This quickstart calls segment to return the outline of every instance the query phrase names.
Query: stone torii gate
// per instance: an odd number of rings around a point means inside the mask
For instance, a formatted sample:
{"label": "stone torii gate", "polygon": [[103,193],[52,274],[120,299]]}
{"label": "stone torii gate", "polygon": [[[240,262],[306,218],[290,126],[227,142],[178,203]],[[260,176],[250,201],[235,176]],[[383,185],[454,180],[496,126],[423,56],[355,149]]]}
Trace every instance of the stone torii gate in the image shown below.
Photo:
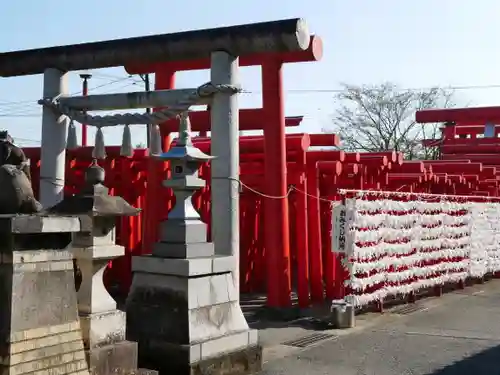
{"label": "stone torii gate", "polygon": [[[66,117],[60,115],[64,108],[72,110],[76,120],[92,125],[92,121],[88,117],[76,116],[81,109],[92,110],[135,108],[177,104],[186,94],[197,90],[170,90],[67,98],[66,72],[121,66],[136,62],[148,62],[181,61],[211,57],[211,80],[213,84],[238,85],[238,55],[306,50],[311,39],[306,24],[301,18],[284,20],[151,36],[0,53],[0,76],[7,77],[44,74],[43,96],[45,100],[59,99],[59,112],[47,105],[43,109],[41,149],[40,200],[44,207],[50,207],[62,200],[65,175]],[[211,112],[212,152],[216,158],[212,163],[212,215],[217,219],[212,221],[213,238],[217,252],[237,254],[239,244],[238,213],[238,188],[237,184],[239,163],[238,128],[238,106],[236,97],[226,93],[214,95]],[[151,123],[151,117],[130,115],[114,118],[106,125],[146,124]],[[160,123],[169,117],[160,118],[155,121]]]}
{"label": "stone torii gate", "polygon": [[[188,110],[190,106],[208,101],[211,106],[211,149],[213,154],[211,183],[212,189],[212,237],[215,247],[215,255],[234,257],[233,279],[238,293],[239,247],[239,187],[238,178],[239,160],[238,105],[236,93],[238,92],[238,56],[261,53],[298,51],[308,49],[310,38],[306,24],[301,18],[277,21],[142,37],[55,47],[0,53],[0,76],[9,77],[40,74],[44,75],[43,98],[40,102],[43,106],[40,184],[40,200],[44,207],[51,207],[62,201],[65,178],[65,154],[67,131],[67,117],[85,124],[96,126],[99,133],[104,126],[161,123]],[[77,97],[67,97],[66,72],[120,66],[138,62],[151,62],[180,61],[211,58],[211,82],[198,88]],[[86,111],[139,108],[168,107],[154,114],[130,114],[106,116],[91,116]],[[232,351],[230,344],[226,350]]]}

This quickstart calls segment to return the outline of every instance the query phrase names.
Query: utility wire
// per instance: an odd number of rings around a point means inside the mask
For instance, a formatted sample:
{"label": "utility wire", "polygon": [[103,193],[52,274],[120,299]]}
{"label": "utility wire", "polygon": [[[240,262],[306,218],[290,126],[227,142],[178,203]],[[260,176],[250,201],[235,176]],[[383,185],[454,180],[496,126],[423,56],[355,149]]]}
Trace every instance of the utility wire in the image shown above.
{"label": "utility wire", "polygon": [[[40,107],[36,104],[38,99],[30,101],[4,101],[0,100],[0,117],[37,117],[41,114],[25,111],[28,109],[34,110]],[[122,89],[129,86],[134,85],[144,84],[144,80],[131,75],[124,77],[118,77],[113,75],[101,73],[94,73],[94,75],[104,78],[113,78],[113,80],[89,89],[89,92],[121,82],[126,81],[130,81],[124,86],[118,89]],[[345,92],[345,89],[289,89],[284,92],[290,94],[332,94]],[[500,84],[492,84],[490,85],[474,85],[452,86],[442,87],[443,90],[454,90],[458,91],[473,90],[500,89]],[[419,91],[426,91],[432,89],[432,87],[422,87],[418,88],[404,88],[393,90],[396,92]],[[263,90],[244,90],[241,94],[262,94]],[[118,88],[114,88],[102,93],[115,92]],[[80,91],[71,94],[69,96],[80,95]],[[33,108],[25,108],[28,105],[33,105]]]}
{"label": "utility wire", "polygon": [[[42,109],[35,101],[5,102],[0,101],[0,117],[36,117],[40,116],[40,112],[33,112]],[[90,89],[89,88],[89,92],[125,81],[130,80],[130,77],[124,77],[97,86]],[[134,85],[138,85],[138,82],[135,81],[131,82],[126,82],[126,84],[118,87],[112,87],[114,88],[100,93],[104,94],[110,92],[114,92],[121,89]],[[81,93],[78,92],[70,94],[70,97]]]}
{"label": "utility wire", "polygon": [[[493,84],[489,85],[477,85],[455,86],[449,86],[439,87],[445,90],[458,90],[456,91],[471,90],[496,89],[500,89],[500,84]],[[286,89],[285,93],[302,93],[306,94],[311,93],[341,93],[345,91],[345,89]],[[118,82],[126,80],[133,80],[135,84],[139,84],[143,80],[138,80],[133,76],[126,76],[128,77],[117,78],[112,81],[96,86],[88,91],[93,91],[100,88],[105,87]],[[27,104],[32,103],[30,104],[36,103],[38,99],[34,100],[28,101],[4,101],[0,100],[0,107],[12,105]],[[432,89],[434,87],[422,87],[418,88],[403,88],[394,90],[395,92],[418,91],[424,91]],[[242,94],[259,94],[263,92],[263,90],[243,90]],[[70,96],[79,95],[80,91],[70,94]]]}

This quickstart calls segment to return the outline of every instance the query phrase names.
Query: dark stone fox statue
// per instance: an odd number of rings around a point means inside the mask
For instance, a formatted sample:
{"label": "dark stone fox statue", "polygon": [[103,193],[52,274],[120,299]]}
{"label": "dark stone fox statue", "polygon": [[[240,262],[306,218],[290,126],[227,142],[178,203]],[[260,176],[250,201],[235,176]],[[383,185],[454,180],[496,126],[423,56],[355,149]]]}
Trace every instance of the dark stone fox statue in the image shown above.
{"label": "dark stone fox statue", "polygon": [[32,187],[28,161],[22,149],[14,145],[11,136],[5,131],[0,131],[0,214],[27,214],[40,212],[42,208],[41,204],[35,199]]}

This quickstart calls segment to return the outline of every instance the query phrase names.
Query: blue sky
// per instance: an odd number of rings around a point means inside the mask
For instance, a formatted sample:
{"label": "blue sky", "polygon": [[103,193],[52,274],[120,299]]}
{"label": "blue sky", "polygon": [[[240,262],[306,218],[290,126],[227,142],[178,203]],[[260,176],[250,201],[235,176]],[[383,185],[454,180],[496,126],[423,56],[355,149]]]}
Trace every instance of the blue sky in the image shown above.
{"label": "blue sky", "polygon": [[[301,17],[307,20],[311,31],[321,36],[324,42],[324,56],[322,62],[288,65],[285,70],[286,110],[288,115],[304,115],[306,120],[298,131],[315,132],[328,125],[330,115],[335,109],[332,90],[338,89],[341,82],[356,84],[375,84],[390,80],[403,87],[414,88],[437,86],[484,86],[500,84],[500,54],[497,39],[500,34],[500,2],[496,0],[421,0],[417,1],[387,0],[274,0],[233,1],[227,0],[195,1],[125,0],[91,0],[77,2],[19,0],[5,2],[0,13],[0,51],[5,51],[180,31],[195,28],[205,28],[286,18]],[[22,145],[35,145],[40,138],[41,112],[36,103],[42,92],[42,76],[0,78],[0,128],[7,128]],[[127,79],[123,68],[96,71],[90,83],[91,93],[136,91],[144,89],[138,78]],[[462,104],[485,105],[500,104],[500,88],[476,88],[457,91],[457,97]],[[245,107],[259,106],[259,68],[245,68],[242,73],[242,84],[245,90],[254,92],[243,96],[240,103]],[[209,72],[188,72],[178,76],[178,87],[194,87],[206,81]],[[76,72],[70,74],[70,93],[79,93],[81,82]],[[106,134],[106,144],[120,144],[121,131],[117,129]],[[145,140],[145,131],[136,126],[133,133],[134,141],[139,142]]]}

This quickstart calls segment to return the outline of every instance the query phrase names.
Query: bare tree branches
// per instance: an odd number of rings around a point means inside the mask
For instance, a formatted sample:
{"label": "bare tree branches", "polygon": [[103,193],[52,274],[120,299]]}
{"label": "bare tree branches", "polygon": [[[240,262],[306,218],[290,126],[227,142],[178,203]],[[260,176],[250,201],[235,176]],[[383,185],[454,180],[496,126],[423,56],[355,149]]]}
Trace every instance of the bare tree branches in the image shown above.
{"label": "bare tree branches", "polygon": [[414,120],[416,110],[427,108],[448,107],[453,106],[453,93],[439,88],[420,91],[410,90],[401,90],[395,85],[391,83],[385,83],[378,86],[364,86],[344,85],[344,90],[335,97],[339,106],[333,118],[333,128],[326,130],[340,135],[344,149],[351,151],[373,151],[396,150],[404,153],[407,158],[414,158],[431,159],[437,156],[435,148],[428,149],[423,147],[421,143],[422,139],[439,138],[439,124],[417,124]]}

